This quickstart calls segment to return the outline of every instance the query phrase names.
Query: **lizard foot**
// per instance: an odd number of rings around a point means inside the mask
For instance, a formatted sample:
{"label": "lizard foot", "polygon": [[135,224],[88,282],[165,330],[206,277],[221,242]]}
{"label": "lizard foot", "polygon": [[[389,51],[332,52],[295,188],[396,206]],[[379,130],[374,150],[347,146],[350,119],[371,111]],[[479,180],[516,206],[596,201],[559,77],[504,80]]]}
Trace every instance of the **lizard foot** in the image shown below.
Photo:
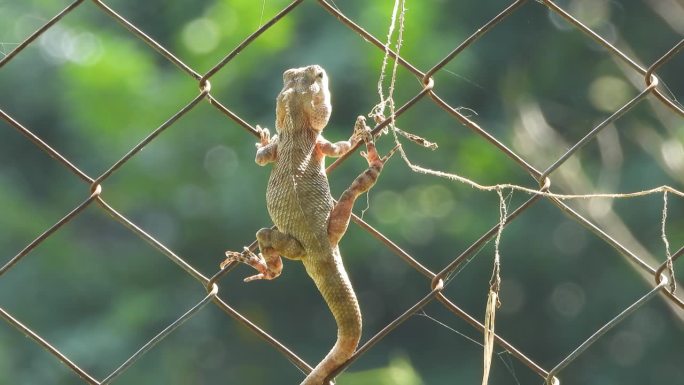
{"label": "lizard foot", "polygon": [[366,158],[370,167],[380,171],[385,161],[396,151],[397,147],[391,150],[387,156],[381,158],[378,154],[374,141],[372,130],[367,126],[365,116],[358,116],[355,124],[353,138],[357,142],[363,140],[366,145],[366,151],[361,151],[361,155]]}
{"label": "lizard foot", "polygon": [[259,141],[260,142],[256,143],[256,147],[259,148],[266,146],[271,143],[271,142],[277,138],[277,135],[272,138],[271,138],[269,129],[260,127],[262,126],[256,125],[256,130],[259,135]]}
{"label": "lizard foot", "polygon": [[362,140],[366,143],[374,141],[373,140],[372,130],[368,126],[366,123],[366,119],[363,115],[359,115],[355,123],[351,141],[355,144]]}
{"label": "lizard foot", "polygon": [[279,270],[277,266],[269,266],[265,258],[260,254],[258,255],[254,253],[246,246],[242,252],[226,251],[226,259],[220,264],[221,270],[230,263],[237,262],[247,264],[255,269],[260,273],[246,278],[245,277],[244,282],[248,282],[261,279],[271,280],[279,276],[282,269],[282,264],[281,262]]}

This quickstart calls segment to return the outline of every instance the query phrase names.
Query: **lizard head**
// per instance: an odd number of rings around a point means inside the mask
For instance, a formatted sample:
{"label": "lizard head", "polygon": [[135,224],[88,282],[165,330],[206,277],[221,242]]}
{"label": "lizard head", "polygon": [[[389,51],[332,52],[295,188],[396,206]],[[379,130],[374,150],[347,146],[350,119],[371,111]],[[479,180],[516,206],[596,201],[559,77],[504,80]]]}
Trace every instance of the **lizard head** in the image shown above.
{"label": "lizard head", "polygon": [[317,64],[305,67],[290,69],[284,72],[283,77],[284,86],[277,99],[276,118],[276,130],[280,131],[304,126],[319,132],[327,125],[331,112],[331,106],[327,75],[324,69]]}

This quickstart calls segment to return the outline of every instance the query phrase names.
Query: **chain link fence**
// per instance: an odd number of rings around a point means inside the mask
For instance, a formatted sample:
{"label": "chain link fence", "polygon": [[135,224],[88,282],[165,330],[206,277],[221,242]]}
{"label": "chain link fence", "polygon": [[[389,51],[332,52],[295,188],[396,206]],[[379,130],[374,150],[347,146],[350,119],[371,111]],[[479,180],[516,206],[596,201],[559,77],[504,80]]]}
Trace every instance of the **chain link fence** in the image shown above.
{"label": "chain link fence", "polygon": [[[105,183],[123,165],[134,157],[183,116],[200,104],[207,103],[253,135],[258,136],[253,126],[215,98],[211,92],[210,80],[230,63],[238,54],[298,7],[318,6],[331,16],[328,22],[339,23],[384,52],[386,48],[383,43],[341,12],[332,2],[298,0],[291,3],[244,40],[206,73],[196,71],[104,2],[92,0],[102,13],[115,20],[128,30],[132,39],[140,39],[199,85],[199,93],[181,109],[113,164],[101,175],[94,177],[87,174],[76,164],[52,148],[49,142],[6,112],[0,109],[2,119],[57,162],[79,178],[90,192],[87,198],[59,221],[47,229],[0,268],[0,278],[24,259],[38,246],[91,206],[98,207],[165,255],[206,288],[207,296],[169,325],[105,378],[98,378],[86,371],[15,316],[0,307],[0,314],[4,320],[34,341],[90,384],[109,384],[132,366],[157,343],[207,306],[216,306],[269,344],[304,372],[310,371],[314,363],[307,363],[292,350],[260,328],[257,324],[233,308],[218,294],[221,281],[233,269],[232,265],[210,277],[206,276],[104,200],[101,194]],[[652,95],[676,116],[684,117],[684,109],[659,83],[657,70],[677,56],[684,47],[684,38],[649,66],[645,68],[551,0],[537,1],[605,49],[606,55],[611,55],[643,79],[643,86],[638,95],[622,106],[598,125],[589,129],[584,136],[546,169],[538,170],[493,135],[440,97],[433,77],[474,43],[528,3],[524,0],[518,0],[510,4],[479,28],[452,51],[426,71],[421,70],[404,58],[389,50],[390,57],[415,76],[423,86],[417,94],[395,111],[398,118],[421,100],[430,101],[499,150],[526,172],[538,183],[540,192],[550,192],[554,172],[582,147],[593,140],[608,125]],[[684,309],[684,300],[674,292],[669,283],[666,262],[653,267],[589,219],[572,208],[564,201],[552,196],[532,195],[527,201],[511,210],[505,221],[507,226],[540,201],[549,201],[566,215],[592,232],[653,280],[652,287],[639,299],[602,326],[553,367],[544,367],[499,335],[494,336],[498,345],[549,383],[557,383],[565,367],[579,356],[602,335],[653,298],[660,295],[674,307]],[[381,232],[355,215],[352,220],[423,276],[431,283],[423,298],[363,343],[351,359],[338,369],[338,374],[429,303],[439,303],[482,333],[483,323],[443,293],[445,280],[497,235],[498,223],[439,271],[431,271]],[[86,1],[76,0],[56,15],[0,59],[0,69],[18,56],[64,17],[82,6]],[[670,255],[673,265],[684,253],[683,246]],[[376,135],[391,122],[389,118],[373,128]],[[343,157],[329,167],[329,172],[347,157]]]}

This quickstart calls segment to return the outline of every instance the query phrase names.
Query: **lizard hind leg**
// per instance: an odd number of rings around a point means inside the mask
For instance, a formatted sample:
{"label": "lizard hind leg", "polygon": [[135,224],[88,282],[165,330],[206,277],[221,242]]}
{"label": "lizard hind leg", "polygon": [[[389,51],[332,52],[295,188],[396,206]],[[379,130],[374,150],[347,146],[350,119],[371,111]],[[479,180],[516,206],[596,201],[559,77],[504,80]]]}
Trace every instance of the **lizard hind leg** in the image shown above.
{"label": "lizard hind leg", "polygon": [[294,260],[301,259],[305,254],[304,248],[298,240],[292,236],[276,229],[268,228],[262,228],[255,234],[262,254],[282,256]]}
{"label": "lizard hind leg", "polygon": [[244,263],[255,269],[260,273],[243,279],[246,282],[262,279],[271,280],[277,278],[282,272],[283,266],[281,255],[291,259],[299,259],[304,256],[304,249],[300,243],[296,239],[289,235],[273,229],[264,228],[258,231],[256,235],[260,251],[258,255],[252,252],[249,248],[245,247],[243,252],[226,251],[226,261],[221,263],[221,268],[223,268],[229,263],[234,261]]}
{"label": "lizard hind leg", "polygon": [[368,160],[369,168],[359,175],[343,193],[331,213],[328,225],[328,237],[331,244],[336,245],[342,237],[346,231],[350,220],[353,207],[356,199],[362,194],[370,190],[376,182],[380,174],[385,163],[398,147],[393,148],[388,155],[381,158],[378,154],[375,145],[371,140],[365,139],[367,151],[360,154]]}

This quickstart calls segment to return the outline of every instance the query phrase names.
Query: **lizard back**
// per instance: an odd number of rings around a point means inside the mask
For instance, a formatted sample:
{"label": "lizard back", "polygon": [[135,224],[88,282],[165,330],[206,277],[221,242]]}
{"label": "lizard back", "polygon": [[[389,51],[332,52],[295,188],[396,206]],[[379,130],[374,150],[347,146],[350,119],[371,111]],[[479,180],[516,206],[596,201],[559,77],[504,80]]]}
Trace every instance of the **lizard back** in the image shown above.
{"label": "lizard back", "polygon": [[317,250],[330,248],[327,235],[328,218],[333,204],[327,177],[324,171],[323,158],[322,154],[317,153],[315,145],[319,133],[311,129],[300,128],[296,130],[281,132],[278,141],[278,159],[274,165],[270,176],[266,193],[268,211],[272,219],[279,230],[293,236],[308,250]]}

